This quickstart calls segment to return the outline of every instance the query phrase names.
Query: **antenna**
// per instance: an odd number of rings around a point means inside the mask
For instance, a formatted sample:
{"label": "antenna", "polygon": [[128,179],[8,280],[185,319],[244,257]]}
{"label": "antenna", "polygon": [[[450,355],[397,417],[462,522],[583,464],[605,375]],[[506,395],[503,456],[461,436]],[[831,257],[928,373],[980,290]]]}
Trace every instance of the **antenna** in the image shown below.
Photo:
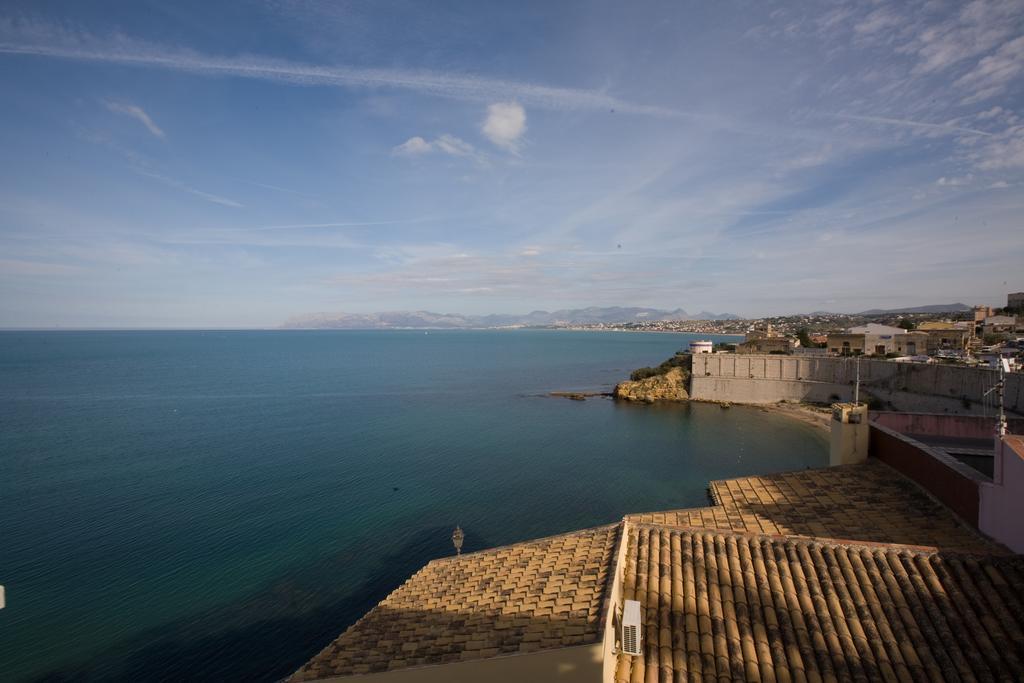
{"label": "antenna", "polygon": [[1009,364],[1007,358],[1000,358],[999,371],[998,395],[999,409],[998,417],[997,432],[1000,438],[1004,437],[1007,432],[1007,421],[1004,409],[1004,399],[1005,375],[1009,370]]}
{"label": "antenna", "polygon": [[859,405],[859,393],[860,379],[859,364],[860,358],[859,356],[855,358],[856,377],[855,381],[854,402],[855,405]]}
{"label": "antenna", "polygon": [[1009,372],[1009,361],[1005,358],[1000,358],[998,365],[999,380],[992,388],[985,392],[983,396],[987,396],[993,391],[997,391],[998,409],[998,415],[996,429],[997,436],[1002,439],[1007,433],[1007,420],[1005,415],[1004,402],[1005,374]]}

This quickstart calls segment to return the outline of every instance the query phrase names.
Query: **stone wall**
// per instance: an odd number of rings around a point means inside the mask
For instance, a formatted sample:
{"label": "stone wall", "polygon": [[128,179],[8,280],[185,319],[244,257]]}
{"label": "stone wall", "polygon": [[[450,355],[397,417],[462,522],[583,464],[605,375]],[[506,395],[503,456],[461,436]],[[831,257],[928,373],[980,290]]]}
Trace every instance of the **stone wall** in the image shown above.
{"label": "stone wall", "polygon": [[[752,403],[773,403],[781,400],[819,402],[852,401],[857,366],[853,359],[834,357],[808,357],[776,355],[702,354],[693,357],[690,393],[692,399]],[[953,414],[981,414],[984,409],[981,396],[997,382],[998,374],[994,370],[931,364],[898,363],[880,360],[860,359],[861,399],[879,398],[896,410]],[[1011,414],[1024,414],[1024,374],[1007,374],[1006,407]]]}
{"label": "stone wall", "polygon": [[[995,421],[990,417],[971,415],[957,415],[905,412],[901,413],[878,411],[871,414],[872,422],[893,430],[902,434],[936,436],[943,437],[989,439],[994,438]],[[1024,434],[1024,418],[1010,418],[1008,422],[1008,431],[1013,434]]]}

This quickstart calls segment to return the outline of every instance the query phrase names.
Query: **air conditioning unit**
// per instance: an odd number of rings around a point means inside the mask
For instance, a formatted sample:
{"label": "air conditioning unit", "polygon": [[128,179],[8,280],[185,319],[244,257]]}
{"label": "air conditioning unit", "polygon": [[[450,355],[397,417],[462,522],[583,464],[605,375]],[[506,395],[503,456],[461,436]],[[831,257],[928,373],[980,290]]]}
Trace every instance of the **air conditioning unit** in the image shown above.
{"label": "air conditioning unit", "polygon": [[634,600],[625,600],[623,609],[621,633],[621,650],[626,654],[637,656],[642,655],[642,628],[641,607],[639,602]]}

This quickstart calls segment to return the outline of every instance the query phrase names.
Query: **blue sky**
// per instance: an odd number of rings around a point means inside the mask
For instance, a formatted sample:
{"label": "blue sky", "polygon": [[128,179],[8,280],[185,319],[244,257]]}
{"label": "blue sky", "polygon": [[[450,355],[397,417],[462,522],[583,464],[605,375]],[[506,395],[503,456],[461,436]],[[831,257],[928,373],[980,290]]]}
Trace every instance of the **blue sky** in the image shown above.
{"label": "blue sky", "polygon": [[998,304],[1024,283],[1024,0],[957,2],[430,2],[342,2],[279,0],[236,2],[32,2],[0,6],[0,326],[273,326],[295,313],[421,309],[472,314],[597,305],[630,305],[765,314],[962,302]]}

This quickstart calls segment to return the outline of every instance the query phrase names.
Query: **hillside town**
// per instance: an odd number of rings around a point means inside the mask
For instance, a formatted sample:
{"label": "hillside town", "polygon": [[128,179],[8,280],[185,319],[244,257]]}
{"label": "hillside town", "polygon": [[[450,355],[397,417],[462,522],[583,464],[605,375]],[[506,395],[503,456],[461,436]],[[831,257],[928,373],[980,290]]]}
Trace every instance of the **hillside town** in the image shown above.
{"label": "hillside town", "polygon": [[743,335],[743,341],[714,344],[710,341],[697,341],[690,345],[694,353],[778,354],[816,356],[868,356],[901,362],[954,364],[996,367],[1005,359],[1011,372],[1024,368],[1024,292],[1008,293],[1006,306],[1001,308],[979,305],[964,311],[938,313],[882,313],[842,314],[820,313],[752,319],[689,321],[651,321],[580,326],[581,329],[602,329],[698,333],[714,335]]}

